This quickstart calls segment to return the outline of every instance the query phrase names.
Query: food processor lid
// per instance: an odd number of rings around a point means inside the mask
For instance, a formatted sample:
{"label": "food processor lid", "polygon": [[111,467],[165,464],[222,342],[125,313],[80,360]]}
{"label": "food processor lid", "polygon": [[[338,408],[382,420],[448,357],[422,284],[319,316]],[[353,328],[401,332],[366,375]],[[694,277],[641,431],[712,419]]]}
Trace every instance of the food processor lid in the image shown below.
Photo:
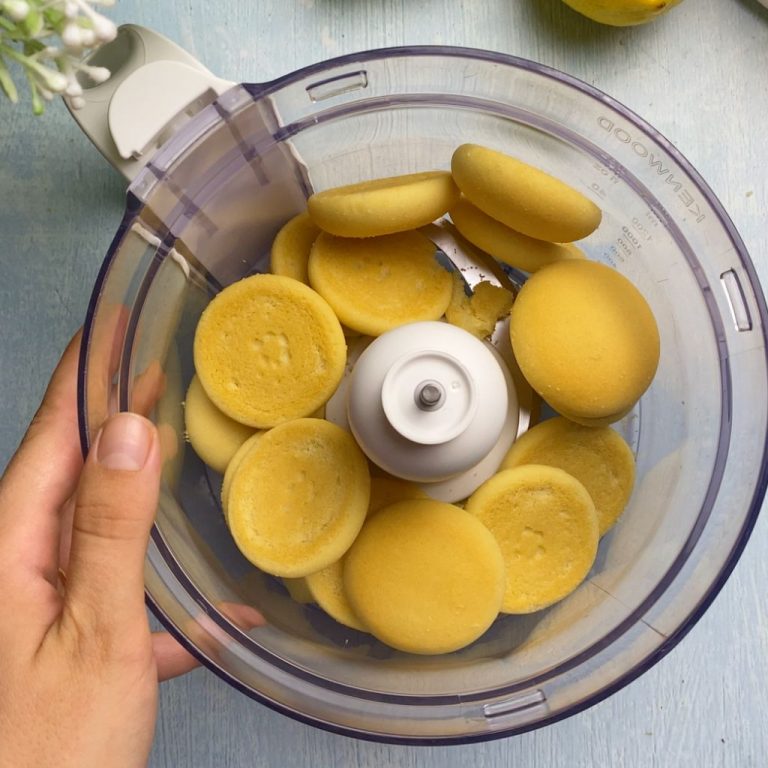
{"label": "food processor lid", "polygon": [[357,361],[350,379],[347,408],[350,427],[364,452],[378,465],[395,476],[421,482],[442,480],[474,467],[488,454],[499,439],[510,407],[516,402],[498,358],[487,345],[462,329],[444,322],[428,321],[408,324],[385,333],[370,344]]}

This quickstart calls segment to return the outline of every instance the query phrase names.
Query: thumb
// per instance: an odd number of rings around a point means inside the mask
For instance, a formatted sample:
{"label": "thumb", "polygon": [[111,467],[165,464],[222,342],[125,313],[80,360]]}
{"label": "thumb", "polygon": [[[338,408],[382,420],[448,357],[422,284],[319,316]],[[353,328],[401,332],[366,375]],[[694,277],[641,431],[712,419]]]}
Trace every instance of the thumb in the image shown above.
{"label": "thumb", "polygon": [[143,581],[144,560],[150,531],[157,506],[161,466],[159,443],[154,425],[143,417],[129,413],[120,413],[108,420],[96,438],[85,463],[76,495],[65,602],[65,609],[81,628],[112,636],[146,624]]}

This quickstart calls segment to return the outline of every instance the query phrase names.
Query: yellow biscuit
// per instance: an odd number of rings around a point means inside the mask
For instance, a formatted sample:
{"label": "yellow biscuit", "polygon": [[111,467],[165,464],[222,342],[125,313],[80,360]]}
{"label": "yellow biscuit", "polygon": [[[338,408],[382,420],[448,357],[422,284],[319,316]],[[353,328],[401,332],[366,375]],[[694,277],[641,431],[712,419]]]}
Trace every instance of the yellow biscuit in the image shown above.
{"label": "yellow biscuit", "polygon": [[239,549],[253,564],[270,574],[286,577],[301,577],[322,569],[341,558],[354,540],[366,516],[370,492],[370,479],[366,459],[350,434],[336,425],[317,419],[298,419],[278,426],[262,435],[237,466],[229,486],[227,510],[229,528]]}
{"label": "yellow biscuit", "polygon": [[321,231],[314,223],[306,211],[289,220],[278,232],[272,244],[270,258],[270,271],[274,274],[290,277],[309,285],[307,265],[312,244]]}
{"label": "yellow biscuit", "polygon": [[595,559],[599,536],[597,515],[591,498],[582,484],[560,469],[536,464],[501,471],[478,488],[469,499],[466,506],[467,512],[477,517],[495,536],[503,554],[506,567],[506,587],[501,611],[507,613],[528,613],[542,609],[560,600],[576,588],[587,575]]}
{"label": "yellow biscuit", "polygon": [[307,584],[306,577],[298,577],[296,578],[283,578],[282,581],[287,590],[294,601],[303,604],[310,604],[316,602]]}
{"label": "yellow biscuit", "polygon": [[498,546],[490,532],[472,516],[452,505],[432,500],[407,500],[388,506],[369,518],[345,559],[343,578],[345,592],[355,613],[374,636],[395,649],[418,654],[436,654],[454,651],[471,643],[486,631],[498,614],[504,590],[504,563]]}
{"label": "yellow biscuit", "polygon": [[540,170],[507,155],[475,144],[464,144],[455,151],[452,160],[452,171],[455,182],[465,197],[483,212],[516,231],[530,237],[555,243],[566,243],[584,238],[597,228],[601,220],[601,210],[584,195],[559,180]]}
{"label": "yellow biscuit", "polygon": [[371,477],[371,491],[368,514],[370,515],[394,503],[410,499],[429,499],[428,495],[416,484],[412,482],[393,477]]}
{"label": "yellow biscuit", "polygon": [[313,599],[322,609],[338,622],[359,631],[367,631],[365,627],[355,613],[346,596],[343,585],[343,568],[344,558],[311,575],[304,578]]}
{"label": "yellow biscuit", "polygon": [[512,346],[521,371],[531,386],[555,409],[572,420],[592,426],[618,420],[631,409],[652,381],[658,364],[660,348],[658,329],[650,307],[632,283],[616,271],[604,265],[585,260],[569,260],[550,265],[533,275],[521,289],[511,311],[510,334]]}
{"label": "yellow biscuit", "polygon": [[486,214],[466,199],[462,197],[449,213],[460,234],[477,247],[499,260],[515,268],[532,273],[551,263],[565,259],[585,258],[579,249],[569,244],[561,244],[535,239],[514,230]]}
{"label": "yellow biscuit", "polygon": [[265,432],[261,431],[257,431],[241,446],[231,459],[224,473],[221,490],[221,495],[222,509],[226,520],[228,516],[227,510],[229,491],[234,475],[240,463],[259,438]]}
{"label": "yellow biscuit", "polygon": [[250,426],[267,428],[292,419],[309,415],[325,403],[335,390],[342,378],[346,361],[346,344],[340,324],[327,302],[310,288],[289,277],[261,274],[246,278],[227,287],[212,300],[200,318],[194,338],[194,362],[197,373],[206,392],[215,405],[230,417]]}
{"label": "yellow biscuit", "polygon": [[360,332],[353,329],[342,326],[342,328],[345,338],[350,339],[355,339],[359,338],[362,334]]}
{"label": "yellow biscuit", "polygon": [[545,420],[533,427],[516,441],[502,462],[501,469],[509,469],[528,464],[546,465],[562,469],[582,483],[589,493],[595,505],[601,537],[611,528],[626,507],[633,488],[635,473],[635,462],[631,449],[617,432],[607,427],[595,428],[582,426],[561,417]]}
{"label": "yellow biscuit", "polygon": [[634,402],[631,406],[620,411],[603,417],[588,418],[578,414],[571,414],[564,407],[559,409],[560,414],[569,420],[587,427],[597,428],[601,427],[605,427],[615,423],[621,420],[630,413],[634,404]]}
{"label": "yellow biscuit", "polygon": [[565,258],[578,259],[586,259],[588,258],[586,254],[583,249],[582,249],[574,243],[561,243],[560,246],[568,251],[570,255]]}
{"label": "yellow biscuit", "polygon": [[312,195],[308,201],[308,211],[315,223],[326,232],[342,237],[363,238],[403,232],[426,225],[445,214],[458,198],[458,191],[449,172],[433,171],[373,180],[323,191]]}
{"label": "yellow biscuit", "polygon": [[466,295],[463,281],[457,272],[453,272],[453,287],[451,301],[446,309],[445,316],[448,322],[465,330],[479,338],[484,338],[492,334],[499,319],[508,314],[513,302],[513,295],[508,291],[487,281],[483,281],[475,285],[471,298]]}
{"label": "yellow biscuit", "polygon": [[376,336],[406,323],[438,319],[443,315],[451,297],[451,274],[437,262],[435,244],[420,233],[416,231],[368,239],[341,238],[324,233],[315,241],[310,258],[309,271],[311,285],[331,306],[342,323],[366,335]]}
{"label": "yellow biscuit", "polygon": [[232,419],[220,411],[209,399],[199,381],[198,377],[194,376],[187,391],[184,408],[186,434],[194,450],[205,463],[219,473],[224,473],[229,462],[240,447],[254,432],[253,428],[244,425]]}

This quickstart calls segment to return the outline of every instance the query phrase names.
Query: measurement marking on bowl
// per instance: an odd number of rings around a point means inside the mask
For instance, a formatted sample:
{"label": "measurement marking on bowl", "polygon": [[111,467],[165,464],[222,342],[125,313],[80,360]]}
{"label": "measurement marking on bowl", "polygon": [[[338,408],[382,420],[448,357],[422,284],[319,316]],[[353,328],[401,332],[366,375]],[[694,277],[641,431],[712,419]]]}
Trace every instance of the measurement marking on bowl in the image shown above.
{"label": "measurement marking on bowl", "polygon": [[[679,180],[667,165],[671,160],[662,154],[654,151],[638,140],[627,130],[605,116],[597,117],[597,124],[617,141],[630,146],[633,152],[637,157],[647,159],[650,168],[654,169],[665,185],[670,185],[677,197],[693,215],[697,223],[704,221],[706,216],[701,207],[692,194],[682,186],[684,182]],[[593,189],[598,185],[593,185]]]}
{"label": "measurement marking on bowl", "polygon": [[363,89],[368,86],[368,81],[367,70],[355,71],[357,72],[348,73],[313,83],[305,88],[312,102],[317,102],[357,90]]}
{"label": "measurement marking on bowl", "polygon": [[[653,239],[647,228],[640,220],[636,215],[632,220],[632,227],[638,234],[637,236],[646,241],[649,242]],[[657,222],[653,222],[653,226],[657,226]]]}

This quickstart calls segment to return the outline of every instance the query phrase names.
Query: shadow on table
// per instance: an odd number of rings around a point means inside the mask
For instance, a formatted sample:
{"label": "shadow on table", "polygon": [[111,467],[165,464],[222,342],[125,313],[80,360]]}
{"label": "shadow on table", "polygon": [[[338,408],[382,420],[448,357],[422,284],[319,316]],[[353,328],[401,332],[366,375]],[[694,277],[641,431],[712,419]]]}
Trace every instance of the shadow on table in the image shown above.
{"label": "shadow on table", "polygon": [[760,0],[737,0],[738,4],[743,6],[752,12],[753,16],[760,19],[764,22],[768,22],[768,7],[761,5]]}

